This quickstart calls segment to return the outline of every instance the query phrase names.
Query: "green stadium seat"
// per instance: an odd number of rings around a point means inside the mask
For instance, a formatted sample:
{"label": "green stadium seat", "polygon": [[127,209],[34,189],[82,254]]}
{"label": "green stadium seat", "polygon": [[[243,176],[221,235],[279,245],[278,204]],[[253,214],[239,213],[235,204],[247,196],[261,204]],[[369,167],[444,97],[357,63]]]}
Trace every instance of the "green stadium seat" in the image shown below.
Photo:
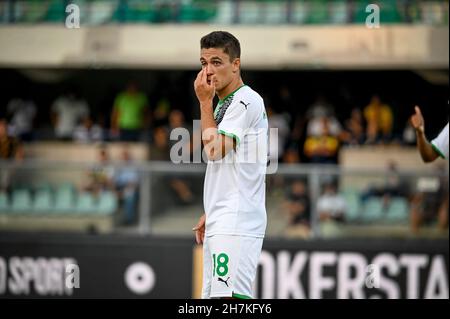
{"label": "green stadium seat", "polygon": [[421,8],[423,23],[433,25],[440,25],[448,22],[448,1],[446,5],[441,1],[426,1],[421,4]]}
{"label": "green stadium seat", "polygon": [[292,2],[291,17],[291,23],[296,24],[305,24],[307,20],[307,5],[306,5],[304,0],[297,0]]}
{"label": "green stadium seat", "polygon": [[236,2],[231,0],[223,0],[225,1],[220,1],[217,5],[217,13],[214,18],[211,22],[217,24],[222,24],[226,25],[228,24],[232,24],[234,20],[236,6]]}
{"label": "green stadium seat", "polygon": [[375,197],[370,197],[367,201],[364,206],[363,214],[361,215],[362,221],[367,222],[380,221],[383,217],[384,214],[383,209],[383,204],[381,198]]}
{"label": "green stadium seat", "polygon": [[286,24],[287,22],[287,2],[285,1],[269,1],[264,4],[265,12],[265,24]]}
{"label": "green stadium seat", "polygon": [[408,222],[409,218],[409,207],[408,203],[406,199],[401,197],[395,197],[393,198],[392,198],[386,214],[386,220],[390,222],[404,222],[404,223]]}
{"label": "green stadium seat", "polygon": [[74,190],[72,185],[70,184],[63,184],[56,188],[55,196],[54,211],[60,213],[69,212],[74,210]]}
{"label": "green stadium seat", "polygon": [[46,13],[44,17],[44,20],[48,22],[64,22],[66,17],[66,15],[64,1],[58,0],[51,0]]}
{"label": "green stadium seat", "polygon": [[0,213],[8,212],[9,208],[9,204],[8,195],[4,192],[0,192]]}
{"label": "green stadium seat", "polygon": [[262,7],[260,2],[258,1],[244,1],[239,3],[239,23],[244,24],[258,24],[263,22],[262,17]]}
{"label": "green stadium seat", "polygon": [[75,207],[77,213],[83,213],[81,214],[88,213],[93,213],[97,211],[97,210],[94,197],[91,193],[87,192],[82,192],[78,194],[78,195]]}
{"label": "green stadium seat", "polygon": [[106,215],[112,214],[117,210],[118,206],[118,201],[116,195],[112,192],[107,191],[109,192],[102,192],[99,199],[97,211],[101,214]]}
{"label": "green stadium seat", "polygon": [[30,213],[31,213],[33,209],[32,206],[32,199],[30,191],[27,189],[16,189],[12,191],[11,209],[13,212]]}
{"label": "green stadium seat", "polygon": [[308,14],[307,18],[306,23],[311,24],[327,24],[328,22],[328,3],[325,1],[317,0],[313,0],[308,2]]}
{"label": "green stadium seat", "polygon": [[398,10],[397,2],[395,1],[389,0],[385,0],[383,1],[378,1],[380,8],[380,23],[398,23],[402,22],[401,14]]}
{"label": "green stadium seat", "polygon": [[51,191],[47,189],[41,189],[36,192],[34,198],[33,206],[33,210],[38,213],[42,213],[46,214],[51,213],[52,209],[53,211],[53,206],[52,195]]}
{"label": "green stadium seat", "polygon": [[341,194],[344,198],[347,204],[347,209],[345,217],[347,222],[353,222],[357,221],[360,217],[360,211],[361,207],[360,202],[359,195],[358,191],[354,189],[349,188],[344,190],[343,190]]}
{"label": "green stadium seat", "polygon": [[327,22],[334,24],[344,24],[349,22],[349,5],[347,1],[335,1],[333,2],[329,2],[329,21]]}
{"label": "green stadium seat", "polygon": [[49,1],[29,0],[27,1],[20,1],[16,2],[15,7],[17,13],[15,20],[16,22],[27,23],[35,23],[40,22],[44,20],[48,9]]}
{"label": "green stadium seat", "polygon": [[92,25],[99,25],[113,21],[113,16],[118,6],[119,2],[118,0],[96,0],[98,1],[93,1],[89,3],[89,19],[88,23]]}

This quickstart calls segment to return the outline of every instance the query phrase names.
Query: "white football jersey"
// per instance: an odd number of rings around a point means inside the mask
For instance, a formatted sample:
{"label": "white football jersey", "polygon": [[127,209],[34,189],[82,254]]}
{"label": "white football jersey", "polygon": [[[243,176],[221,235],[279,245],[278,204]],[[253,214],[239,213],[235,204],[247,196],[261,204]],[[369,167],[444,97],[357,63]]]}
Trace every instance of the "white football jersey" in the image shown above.
{"label": "white football jersey", "polygon": [[243,235],[257,237],[264,237],[267,221],[265,203],[265,177],[267,164],[268,138],[268,122],[263,100],[259,94],[247,86],[243,85],[218,103],[214,115],[219,133],[234,138],[236,142],[236,149],[230,151],[222,160],[208,161],[204,185],[204,205],[206,216],[206,237],[218,234],[233,235]]}
{"label": "white football jersey", "polygon": [[440,156],[447,159],[449,155],[449,122],[445,127],[435,139],[431,143],[434,149],[438,152]]}

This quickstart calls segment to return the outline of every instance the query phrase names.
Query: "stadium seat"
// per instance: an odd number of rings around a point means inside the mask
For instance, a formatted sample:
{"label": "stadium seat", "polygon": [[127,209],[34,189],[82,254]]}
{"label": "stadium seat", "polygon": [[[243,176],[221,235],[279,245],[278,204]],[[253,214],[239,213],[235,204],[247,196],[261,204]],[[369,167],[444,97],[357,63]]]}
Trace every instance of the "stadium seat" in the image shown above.
{"label": "stadium seat", "polygon": [[367,201],[364,206],[363,214],[361,216],[362,220],[365,222],[380,221],[383,217],[383,206],[382,201],[380,198],[376,197],[370,197]]}
{"label": "stadium seat", "polygon": [[101,0],[99,1],[94,1],[89,3],[89,24],[94,25],[100,25],[111,21],[114,13],[118,6],[119,0]]}
{"label": "stadium seat", "polygon": [[330,2],[328,5],[329,5],[329,21],[327,22],[334,24],[344,24],[348,22],[349,22],[349,5],[347,1],[338,1],[334,2]]}
{"label": "stadium seat", "polygon": [[75,208],[77,213],[93,213],[97,211],[94,196],[90,193],[86,192],[82,192],[78,194],[78,195]]}
{"label": "stadium seat", "polygon": [[406,199],[402,197],[395,197],[391,199],[391,202],[388,208],[386,216],[387,221],[392,222],[408,222],[409,212],[409,207],[408,203]]}
{"label": "stadium seat", "polygon": [[52,0],[49,5],[47,11],[45,15],[44,20],[48,22],[64,22],[66,17],[64,1],[58,0]]}
{"label": "stadium seat", "polygon": [[234,20],[235,11],[236,7],[236,2],[231,0],[227,0],[225,1],[220,1],[217,5],[217,13],[215,16],[214,20],[210,22],[217,24],[232,24]]}
{"label": "stadium seat", "polygon": [[36,23],[41,21],[45,19],[45,16],[48,10],[48,3],[44,1],[19,1],[15,3],[16,14],[15,21],[23,23]]}
{"label": "stadium seat", "polygon": [[50,190],[48,189],[42,189],[37,191],[34,197],[33,208],[34,211],[38,213],[46,213],[44,214],[50,213],[53,209],[52,195]]}
{"label": "stadium seat", "polygon": [[345,217],[347,222],[353,222],[357,221],[360,217],[360,202],[359,195],[358,191],[354,189],[349,188],[347,189],[346,189],[341,193],[345,200],[347,204],[347,209]]}
{"label": "stadium seat", "polygon": [[116,195],[112,192],[102,192],[100,196],[98,206],[98,210],[97,208],[98,213],[105,215],[113,214],[117,209],[118,205],[118,203]]}
{"label": "stadium seat", "polygon": [[307,7],[304,0],[297,0],[292,3],[291,16],[291,23],[296,24],[304,24],[306,23],[307,15]]}
{"label": "stadium seat", "polygon": [[72,185],[68,184],[63,184],[58,187],[57,188],[55,195],[55,203],[54,208],[55,212],[61,213],[73,211],[74,209],[74,191]]}
{"label": "stadium seat", "polygon": [[15,189],[12,193],[11,210],[14,212],[31,213],[32,211],[32,199],[30,191],[27,189]]}
{"label": "stadium seat", "polygon": [[328,23],[328,6],[327,2],[319,0],[311,0],[313,1],[309,1],[309,8],[306,23],[311,24],[324,24]]}
{"label": "stadium seat", "polygon": [[389,0],[385,0],[383,1],[379,1],[380,9],[380,22],[383,23],[400,23],[401,21],[401,15],[399,11],[398,10],[397,2],[395,1]]}
{"label": "stadium seat", "polygon": [[265,14],[264,23],[267,24],[286,24],[287,22],[287,2],[285,1],[268,1],[264,4]]}
{"label": "stadium seat", "polygon": [[8,211],[9,209],[9,202],[7,194],[4,192],[0,192],[0,213],[3,213]]}
{"label": "stadium seat", "polygon": [[239,23],[244,24],[258,24],[262,22],[262,15],[261,4],[257,1],[245,1],[239,3]]}
{"label": "stadium seat", "polygon": [[421,10],[423,19],[423,23],[433,25],[439,25],[448,22],[448,2],[446,8],[443,3],[439,1],[427,1],[422,3],[421,4]]}

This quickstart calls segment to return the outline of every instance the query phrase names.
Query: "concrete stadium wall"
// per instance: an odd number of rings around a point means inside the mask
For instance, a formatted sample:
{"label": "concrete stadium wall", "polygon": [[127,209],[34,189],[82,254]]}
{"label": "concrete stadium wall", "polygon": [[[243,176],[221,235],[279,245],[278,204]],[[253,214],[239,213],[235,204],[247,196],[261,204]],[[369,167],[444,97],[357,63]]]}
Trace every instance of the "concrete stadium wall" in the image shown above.
{"label": "concrete stadium wall", "polygon": [[210,25],[114,25],[68,29],[62,26],[52,25],[26,26],[22,25],[0,26],[0,67],[61,67],[100,68],[107,67],[130,68],[179,69],[195,69],[199,67],[199,39],[210,31],[225,29],[236,35],[241,40],[243,68],[250,69],[369,69],[375,68],[398,69],[410,69],[449,68],[449,27],[436,27],[421,25],[394,25],[382,26],[378,29],[370,29],[360,25],[342,26],[232,26]]}

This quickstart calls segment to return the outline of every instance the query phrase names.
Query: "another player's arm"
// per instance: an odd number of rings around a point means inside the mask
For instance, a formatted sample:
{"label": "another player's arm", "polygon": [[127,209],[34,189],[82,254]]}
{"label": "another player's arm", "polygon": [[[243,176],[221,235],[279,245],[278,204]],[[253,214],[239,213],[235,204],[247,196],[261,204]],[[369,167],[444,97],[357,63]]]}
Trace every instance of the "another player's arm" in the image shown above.
{"label": "another player's arm", "polygon": [[204,145],[204,149],[208,159],[213,161],[221,159],[231,150],[235,147],[235,140],[228,136],[218,133],[217,125],[214,119],[213,110],[213,100],[215,93],[215,89],[214,78],[211,79],[210,84],[207,83],[207,79],[206,68],[200,71],[195,81],[194,85],[198,100],[200,101],[201,118],[202,140]]}
{"label": "another player's arm", "polygon": [[438,152],[434,149],[432,145],[427,139],[425,135],[424,120],[419,107],[417,105],[415,108],[415,114],[411,116],[410,120],[412,125],[416,132],[417,142],[417,147],[424,162],[431,162],[438,158],[439,156]]}

